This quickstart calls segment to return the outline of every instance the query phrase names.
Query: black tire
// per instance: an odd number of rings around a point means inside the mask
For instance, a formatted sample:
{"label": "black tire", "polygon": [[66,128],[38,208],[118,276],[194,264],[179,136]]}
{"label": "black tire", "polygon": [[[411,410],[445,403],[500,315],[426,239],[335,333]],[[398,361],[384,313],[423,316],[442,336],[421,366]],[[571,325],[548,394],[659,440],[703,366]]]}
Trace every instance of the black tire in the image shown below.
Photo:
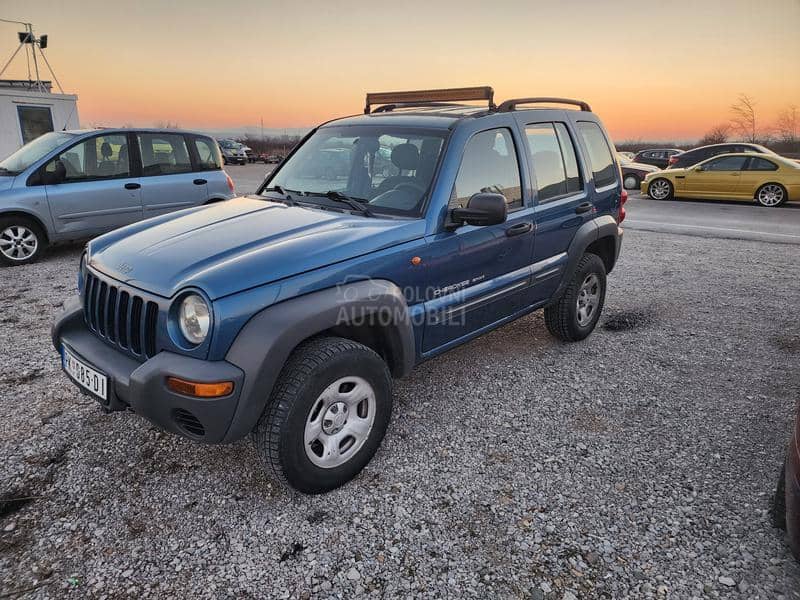
{"label": "black tire", "polygon": [[[636,174],[630,173],[623,176],[623,184],[625,189],[632,190],[640,190],[641,180]],[[633,185],[629,187],[626,184],[630,178],[633,180]]]}
{"label": "black tire", "polygon": [[0,265],[9,266],[18,266],[33,263],[41,256],[48,244],[46,236],[41,227],[33,220],[20,216],[0,217],[0,244],[10,243],[12,239],[6,236],[6,231],[11,230],[13,235],[14,228],[23,228],[31,234],[35,240],[35,248],[30,255],[16,259],[8,256],[0,248]]}
{"label": "black tire", "polygon": [[[392,408],[391,379],[388,367],[381,357],[368,347],[348,339],[333,337],[319,337],[304,342],[294,350],[282,370],[267,406],[253,432],[255,447],[263,463],[276,477],[280,483],[304,493],[315,494],[328,492],[348,482],[360,472],[371,459],[381,444],[390,420]],[[360,448],[343,464],[329,468],[317,466],[308,457],[304,439],[306,424],[323,391],[340,378],[353,376],[362,378],[371,385],[375,396],[375,414],[372,426]]]}
{"label": "black tire", "polygon": [[[788,201],[788,194],[786,188],[781,184],[770,182],[759,187],[755,195],[755,200],[758,205],[768,208],[774,208],[782,205]],[[762,192],[763,189],[773,186],[779,188],[782,198],[773,204],[763,202],[761,198]]]}
{"label": "black tire", "polygon": [[[667,178],[659,177],[652,180],[648,185],[648,196],[653,199],[661,201],[672,200],[674,197],[674,186]],[[653,187],[658,181],[660,185],[662,181],[667,183],[668,189],[667,194],[662,197],[654,197],[651,191]]]}
{"label": "black tire", "polygon": [[[569,283],[557,302],[545,308],[544,315],[547,328],[552,335],[560,340],[570,342],[579,341],[587,337],[594,329],[603,309],[606,290],[606,271],[605,266],[601,258],[595,254],[587,253],[581,258]],[[588,320],[583,323],[579,323],[578,312],[579,293],[582,287],[592,274],[596,277],[598,286],[599,302],[587,316]]]}
{"label": "black tire", "polygon": [[786,468],[785,463],[781,469],[778,481],[774,495],[771,510],[771,517],[773,527],[784,530],[787,528],[786,515],[786,499],[785,480]]}

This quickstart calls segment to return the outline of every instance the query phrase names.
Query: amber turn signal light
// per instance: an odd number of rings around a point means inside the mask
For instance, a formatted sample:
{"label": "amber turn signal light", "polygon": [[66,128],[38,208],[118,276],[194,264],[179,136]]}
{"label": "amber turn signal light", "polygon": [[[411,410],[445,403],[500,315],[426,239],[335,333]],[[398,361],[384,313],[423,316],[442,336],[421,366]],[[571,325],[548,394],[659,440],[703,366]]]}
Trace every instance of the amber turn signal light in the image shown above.
{"label": "amber turn signal light", "polygon": [[173,391],[184,395],[202,398],[212,398],[226,396],[232,393],[234,386],[233,382],[229,381],[209,383],[192,382],[175,377],[167,377],[167,387]]}

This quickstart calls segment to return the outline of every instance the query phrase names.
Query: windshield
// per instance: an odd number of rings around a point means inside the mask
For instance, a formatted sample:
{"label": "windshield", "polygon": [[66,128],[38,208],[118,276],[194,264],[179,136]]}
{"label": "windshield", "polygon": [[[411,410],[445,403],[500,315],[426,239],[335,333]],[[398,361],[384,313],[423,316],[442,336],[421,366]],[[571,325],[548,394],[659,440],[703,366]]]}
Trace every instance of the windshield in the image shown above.
{"label": "windshield", "polygon": [[[445,132],[437,130],[424,130],[375,125],[349,127],[327,127],[319,129],[304,143],[266,184],[267,188],[276,188],[302,196],[293,198],[298,201],[319,200],[318,196],[336,192],[368,204],[369,211],[410,216],[419,215],[427,192],[432,180],[445,141]],[[311,198],[301,197],[310,194]]]}
{"label": "windshield", "polygon": [[34,163],[56,148],[75,137],[75,134],[64,132],[51,132],[43,135],[23,146],[15,152],[2,161],[0,161],[0,175],[18,175]]}
{"label": "windshield", "polygon": [[238,149],[241,145],[237,143],[232,141],[222,141],[219,143],[222,148],[227,149]]}

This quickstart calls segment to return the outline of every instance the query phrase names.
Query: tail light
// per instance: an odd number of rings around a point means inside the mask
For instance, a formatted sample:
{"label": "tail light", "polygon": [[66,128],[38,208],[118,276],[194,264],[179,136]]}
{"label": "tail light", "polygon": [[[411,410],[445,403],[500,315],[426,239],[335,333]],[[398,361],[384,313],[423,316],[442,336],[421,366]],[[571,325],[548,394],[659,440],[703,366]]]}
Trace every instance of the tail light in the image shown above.
{"label": "tail light", "polygon": [[617,221],[618,224],[622,223],[626,216],[626,212],[624,206],[628,199],[628,193],[626,189],[622,189],[620,197],[620,201],[619,205]]}
{"label": "tail light", "polygon": [[227,185],[232,194],[235,192],[235,188],[234,183],[231,177],[227,173],[225,173]]}
{"label": "tail light", "polygon": [[669,165],[673,165],[677,163],[678,161],[678,157],[673,155],[674,156],[670,156],[669,159],[668,163]]}

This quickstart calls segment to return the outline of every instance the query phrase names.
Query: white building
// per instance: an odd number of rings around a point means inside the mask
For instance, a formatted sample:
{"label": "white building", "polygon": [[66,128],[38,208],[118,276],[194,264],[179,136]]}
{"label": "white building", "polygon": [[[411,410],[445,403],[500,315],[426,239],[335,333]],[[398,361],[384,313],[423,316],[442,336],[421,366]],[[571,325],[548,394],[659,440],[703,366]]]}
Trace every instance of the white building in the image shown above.
{"label": "white building", "polygon": [[77,106],[77,95],[52,93],[50,81],[32,82],[25,80],[0,80],[0,161],[24,144],[49,131],[79,128],[79,118]]}

